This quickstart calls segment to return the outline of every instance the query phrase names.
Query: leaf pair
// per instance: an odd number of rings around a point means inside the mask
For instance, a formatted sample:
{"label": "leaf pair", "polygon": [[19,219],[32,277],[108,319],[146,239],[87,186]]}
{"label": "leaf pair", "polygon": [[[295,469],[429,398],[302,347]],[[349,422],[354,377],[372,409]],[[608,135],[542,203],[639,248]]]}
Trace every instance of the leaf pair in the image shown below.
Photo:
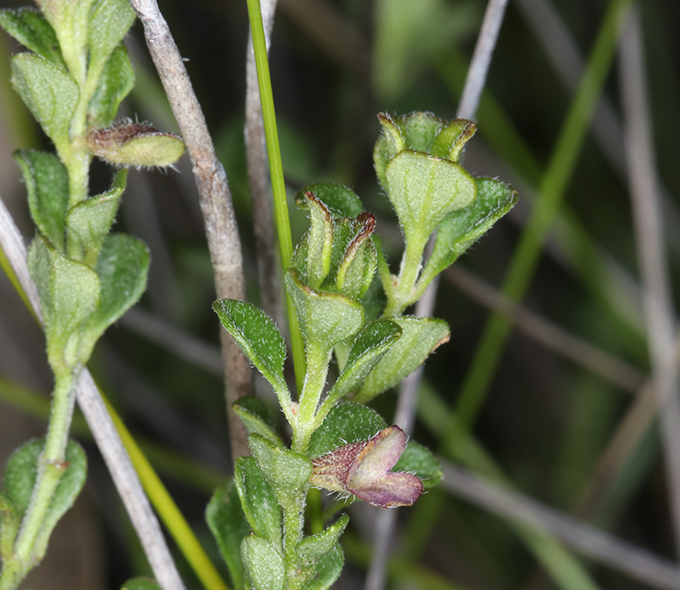
{"label": "leaf pair", "polygon": [[[320,417],[321,420],[336,401],[358,389],[363,382],[370,383],[370,389],[362,390],[364,398],[372,396],[392,386],[403,377],[403,370],[412,370],[425,359],[417,354],[415,360],[403,361],[409,348],[398,347],[402,352],[383,366],[382,362],[401,337],[405,325],[409,335],[407,347],[429,353],[433,347],[449,334],[444,322],[400,318],[397,322],[390,320],[379,320],[366,325],[355,338],[343,370],[323,405]],[[249,303],[237,300],[222,299],[212,305],[223,326],[234,338],[246,356],[272,385],[282,403],[284,413],[291,404],[283,373],[283,365],[285,358],[285,341],[272,320],[256,307]],[[338,325],[329,325],[329,318],[333,317],[328,305],[322,308],[312,297],[310,316],[313,321],[318,320],[325,323],[326,333],[314,332],[315,337],[321,339],[331,333],[332,337],[324,341],[326,345],[337,340],[338,334],[348,338],[357,329],[358,319],[363,316],[358,312],[355,324],[351,323],[352,317],[339,320]],[[256,432],[281,445],[281,441],[264,417],[266,413],[257,402],[246,402],[238,401],[234,410],[241,416],[250,432]],[[389,370],[397,370],[396,382],[386,374]],[[428,326],[429,330],[413,328],[422,325]],[[376,371],[378,376],[371,381],[370,376]]]}
{"label": "leaf pair", "polygon": [[475,199],[477,188],[474,179],[457,162],[462,147],[474,132],[474,125],[467,121],[457,120],[447,123],[428,113],[414,113],[397,119],[384,114],[379,117],[383,132],[374,149],[374,160],[378,177],[395,209],[406,238],[407,243],[416,248],[423,246],[444,217],[453,211],[467,206]]}

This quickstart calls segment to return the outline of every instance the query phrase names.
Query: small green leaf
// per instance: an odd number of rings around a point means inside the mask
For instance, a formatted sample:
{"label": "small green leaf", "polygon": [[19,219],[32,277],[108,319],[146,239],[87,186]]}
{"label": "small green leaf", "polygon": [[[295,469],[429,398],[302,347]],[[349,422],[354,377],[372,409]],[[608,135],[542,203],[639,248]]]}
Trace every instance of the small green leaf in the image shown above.
{"label": "small green leaf", "polygon": [[277,391],[287,391],[287,387],[283,373],[283,368],[286,352],[284,339],[274,323],[266,314],[252,304],[243,301],[227,299],[223,299],[213,302],[213,309],[217,314],[223,326],[231,335],[248,358]]}
{"label": "small green leaf", "polygon": [[368,289],[374,277],[377,265],[377,253],[371,237],[377,223],[372,213],[362,213],[357,219],[357,231],[349,243],[337,268],[337,275],[335,289],[353,299],[360,299]]}
{"label": "small green leaf", "polygon": [[257,434],[251,434],[248,438],[249,445],[255,459],[266,479],[273,489],[280,503],[285,503],[290,500],[291,490],[298,490],[304,487],[308,480],[311,473],[311,463],[307,457],[287,449],[275,446],[271,441]]}
{"label": "small green leaf", "polygon": [[[83,487],[86,477],[87,465],[86,456],[79,444],[69,439],[65,455],[65,468],[52,498],[37,540],[36,546],[44,548],[54,527],[66,511],[70,508]],[[3,486],[8,499],[19,514],[23,515],[28,508],[37,477],[39,457],[44,447],[44,439],[30,441],[21,447],[13,454],[8,462],[3,479]],[[49,466],[55,469],[64,467]]]}
{"label": "small green leaf", "polygon": [[283,561],[280,555],[272,544],[258,536],[252,535],[243,540],[241,550],[247,576],[253,590],[284,590],[285,573]]}
{"label": "small green leaf", "polygon": [[94,346],[105,330],[116,321],[133,305],[137,302],[145,290],[150,259],[146,246],[141,240],[125,234],[112,233],[106,236],[97,260],[96,271],[102,287],[98,309],[83,324],[81,359],[83,363],[87,362]]}
{"label": "small green leaf", "polygon": [[341,294],[316,291],[301,283],[299,272],[290,267],[284,275],[284,280],[287,290],[293,301],[301,331],[306,343],[312,343],[328,350],[337,344],[352,337],[362,326],[364,319],[364,313],[361,304]]}
{"label": "small green leaf", "polygon": [[132,25],[136,16],[127,0],[97,0],[90,13],[90,20],[88,28],[88,37],[90,52],[90,61],[89,68],[97,72],[102,68],[114,49],[123,39]]}
{"label": "small green leaf", "polygon": [[310,214],[311,227],[307,233],[306,282],[310,287],[318,289],[330,270],[334,231],[333,219],[328,208],[309,191],[305,196]]}
{"label": "small green leaf", "polygon": [[253,396],[245,396],[238,399],[232,406],[233,409],[245,426],[249,434],[254,433],[258,433],[272,441],[278,446],[284,446],[283,440],[276,434],[275,429],[270,419],[268,408],[260,399]]}
{"label": "small green leaf", "polygon": [[415,475],[422,481],[425,488],[430,488],[435,486],[441,481],[443,474],[442,468],[433,453],[428,449],[422,445],[413,441],[409,441],[403,454],[393,469],[394,471],[411,473]]}
{"label": "small green leaf", "polygon": [[84,0],[56,2],[52,0],[37,0],[36,2],[53,28],[59,40],[64,58],[69,67],[76,71],[81,64],[81,57],[85,54],[87,47],[87,28],[93,0]]}
{"label": "small green leaf", "polygon": [[31,275],[36,284],[40,298],[46,333],[48,358],[55,372],[60,372],[64,367],[73,368],[81,362],[80,351],[80,332],[83,321],[98,308],[100,293],[100,282],[96,272],[83,264],[64,257],[43,236],[39,235],[33,241],[28,253],[28,264]]}
{"label": "small green leaf", "polygon": [[306,538],[297,546],[296,553],[304,565],[309,565],[317,562],[332,551],[346,527],[349,521],[348,515],[343,515],[332,525],[321,532]]}
{"label": "small green leaf", "polygon": [[474,179],[458,164],[449,160],[412,151],[402,151],[390,160],[386,168],[386,175],[388,195],[395,209],[407,241],[424,245],[431,234],[443,218],[452,211],[465,207],[473,201],[476,195],[476,185]]}
{"label": "small green leaf", "polygon": [[65,227],[65,219],[68,206],[69,194],[69,183],[67,169],[54,154],[33,150],[19,150],[14,153],[14,157],[21,170],[27,189],[30,213],[39,231],[47,237],[60,253],[64,253]]}
{"label": "small green leaf", "polygon": [[426,153],[430,153],[436,136],[440,133],[444,125],[444,121],[431,113],[427,112],[413,112],[402,116],[397,119],[402,134],[405,140],[405,149],[414,150]]}
{"label": "small green leaf", "polygon": [[240,503],[246,518],[255,534],[273,543],[275,547],[280,548],[282,523],[281,511],[274,492],[254,458],[248,457],[240,457],[236,459],[234,481],[240,499]]}
{"label": "small green leaf", "polygon": [[68,229],[67,248],[69,257],[82,262],[93,268],[97,261],[104,239],[110,230],[119,207],[122,195],[126,186],[127,170],[122,170],[117,173],[111,189],[104,193],[79,202],[68,211],[66,223]]}
{"label": "small green leaf", "polygon": [[0,25],[4,30],[32,52],[41,56],[62,68],[65,66],[56,35],[52,27],[42,14],[35,8],[23,7],[16,9],[8,9],[0,10]]}
{"label": "small green leaf", "polygon": [[341,446],[370,439],[378,432],[384,429],[387,425],[383,418],[374,410],[366,406],[354,403],[346,402],[335,405],[328,414],[321,425],[312,435],[308,449],[309,456],[313,458],[323,455]]}
{"label": "small green leaf", "polygon": [[353,400],[358,403],[367,403],[377,395],[397,384],[405,377],[422,364],[429,355],[440,345],[448,341],[449,337],[449,329],[447,324],[442,320],[430,318],[420,318],[404,316],[399,316],[391,319],[399,324],[403,332],[400,338],[385,355],[374,370],[370,373],[363,386]]}
{"label": "small green leaf", "polygon": [[333,585],[340,575],[344,564],[344,556],[340,545],[336,543],[332,550],[318,562],[313,565],[303,569],[303,576],[307,578],[302,585],[302,590],[327,590]]}
{"label": "small green leaf", "polygon": [[464,145],[474,135],[476,128],[472,122],[464,119],[456,119],[449,122],[444,126],[435,138],[429,153],[436,156],[459,162]]}
{"label": "small green leaf", "polygon": [[12,61],[12,84],[24,102],[50,139],[54,142],[59,152],[67,151],[69,142],[69,125],[79,98],[79,87],[70,75],[44,58],[34,54],[23,53],[13,56]]}
{"label": "small green leaf", "polygon": [[241,557],[240,548],[242,541],[250,532],[251,528],[242,510],[241,503],[233,477],[226,482],[220,485],[215,491],[206,509],[206,521],[217,542],[223,557],[228,567],[235,590],[244,590],[244,569]]}
{"label": "small green leaf", "polygon": [[161,590],[161,588],[154,580],[147,578],[135,578],[128,581],[122,586],[121,590]]}
{"label": "small green leaf", "polygon": [[305,194],[309,191],[328,208],[334,217],[338,217],[355,218],[360,215],[363,210],[363,206],[360,199],[353,190],[348,187],[332,184],[326,184],[320,183],[307,186],[296,193],[296,201],[297,205],[305,210],[308,206],[308,202]]}
{"label": "small green leaf", "polygon": [[116,47],[106,62],[102,71],[97,88],[88,106],[88,122],[97,129],[109,126],[114,120],[121,102],[127,96],[134,86],[135,80],[135,74],[125,46],[121,44]]}
{"label": "small green leaf", "polygon": [[379,181],[383,188],[387,188],[387,182],[385,176],[385,170],[389,160],[406,147],[405,139],[397,120],[387,113],[378,113],[378,119],[382,128],[382,133],[375,145],[373,154],[374,164]]}
{"label": "small green leaf", "polygon": [[355,390],[366,379],[368,375],[402,334],[402,329],[397,323],[386,319],[381,319],[365,326],[355,339],[343,370],[328,395],[329,400],[339,399]]}
{"label": "small green leaf", "polygon": [[483,178],[477,180],[478,191],[476,199],[468,206],[451,213],[443,219],[439,226],[433,251],[426,265],[418,285],[425,287],[441,272],[460,257],[472,244],[482,236],[502,217],[512,208],[517,201],[517,192],[509,185],[493,179]]}

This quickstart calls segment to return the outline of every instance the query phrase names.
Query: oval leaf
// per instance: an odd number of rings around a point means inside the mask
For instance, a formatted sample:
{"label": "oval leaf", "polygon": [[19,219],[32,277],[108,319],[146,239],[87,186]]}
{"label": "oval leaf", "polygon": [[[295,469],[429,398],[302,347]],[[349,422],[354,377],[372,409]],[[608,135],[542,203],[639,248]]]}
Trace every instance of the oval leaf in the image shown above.
{"label": "oval leaf", "polygon": [[[64,466],[52,466],[47,468],[64,470],[52,498],[35,545],[37,553],[43,554],[53,529],[64,514],[72,505],[83,487],[86,478],[87,464],[86,456],[80,445],[73,440],[69,440],[66,448]],[[39,457],[44,447],[44,438],[27,443],[16,451],[9,460],[3,478],[3,486],[7,497],[18,514],[23,515],[28,508],[37,477]]]}
{"label": "oval leaf", "polygon": [[386,319],[381,319],[368,324],[355,339],[343,370],[328,395],[329,404],[335,403],[335,401],[352,392],[363,382],[395,342],[401,337],[402,329],[397,323]]}
{"label": "oval leaf", "polygon": [[94,5],[90,13],[90,20],[88,28],[88,37],[90,52],[90,59],[89,68],[97,72],[101,70],[114,49],[123,39],[132,25],[136,17],[135,13],[127,0],[98,0]]}
{"label": "oval leaf", "polygon": [[97,88],[88,106],[88,119],[95,128],[103,128],[109,126],[114,120],[121,102],[131,91],[135,82],[135,74],[125,46],[121,44],[116,47],[106,62],[100,76]]}
{"label": "oval leaf", "polygon": [[8,9],[0,10],[0,25],[4,30],[32,52],[41,56],[63,69],[65,66],[56,35],[52,27],[37,9],[26,7],[15,9]]}
{"label": "oval leaf", "polygon": [[253,364],[272,385],[276,391],[287,391],[287,387],[283,373],[283,366],[286,354],[285,343],[283,337],[272,320],[262,311],[253,305],[243,301],[228,299],[223,299],[213,302],[213,309],[217,314],[223,326],[231,335],[244,353]]}
{"label": "oval leaf", "polygon": [[250,457],[240,457],[236,460],[234,481],[239,496],[242,509],[253,531],[261,537],[273,543],[276,548],[281,547],[281,535],[282,523],[281,511],[274,492],[255,460]]}
{"label": "oval leaf", "polygon": [[349,521],[348,515],[343,515],[333,524],[320,533],[305,538],[296,548],[296,553],[305,566],[316,563],[326,556],[335,546],[346,527]]}
{"label": "oval leaf", "polygon": [[359,403],[367,403],[377,395],[397,384],[405,377],[422,364],[429,355],[439,346],[449,340],[449,329],[447,324],[442,320],[430,318],[420,318],[405,316],[400,316],[392,319],[402,328],[402,335],[385,355],[368,377],[360,390],[353,400]]}
{"label": "oval leaf", "polygon": [[257,536],[253,535],[243,539],[241,550],[247,576],[253,590],[284,590],[285,574],[283,560],[272,544]]}
{"label": "oval leaf", "polygon": [[465,207],[474,200],[476,193],[476,185],[474,180],[461,166],[454,162],[419,152],[405,150],[396,155],[387,165],[385,173],[387,182],[388,195],[395,209],[407,241],[413,240],[417,243],[424,244],[442,219],[452,211]]}
{"label": "oval leaf", "polygon": [[43,237],[39,235],[33,241],[28,253],[28,264],[31,275],[36,284],[40,298],[47,342],[48,357],[53,368],[57,371],[63,370],[64,365],[73,368],[80,362],[80,340],[82,324],[99,306],[100,282],[95,271],[83,264],[64,257]]}
{"label": "oval leaf", "polygon": [[253,434],[248,437],[248,442],[256,461],[267,481],[273,489],[280,503],[284,504],[290,501],[291,490],[300,490],[307,482],[311,472],[311,463],[308,458],[300,454],[284,448],[277,447],[267,439],[257,434]]}
{"label": "oval leaf", "polygon": [[48,238],[61,254],[65,251],[65,220],[68,207],[69,195],[69,184],[68,173],[65,167],[54,154],[33,150],[19,150],[13,155],[21,170],[27,189],[30,213],[39,231]]}
{"label": "oval leaf", "polygon": [[81,359],[85,363],[97,341],[108,327],[116,321],[133,305],[137,302],[145,290],[150,260],[148,250],[142,241],[129,235],[113,233],[105,237],[97,262],[96,270],[101,286],[101,294],[98,309],[83,324]]}
{"label": "oval leaf", "polygon": [[283,277],[288,292],[293,300],[301,331],[306,342],[311,342],[329,351],[335,345],[352,337],[362,326],[364,319],[364,313],[361,304],[341,294],[316,291],[306,286],[300,281],[299,274],[295,269],[289,268]]}
{"label": "oval leaf", "polygon": [[66,224],[68,229],[67,246],[68,256],[84,263],[91,267],[95,267],[104,239],[110,230],[119,207],[122,195],[126,185],[127,171],[123,170],[118,173],[110,190],[100,195],[94,196],[79,202],[69,210],[66,219]]}
{"label": "oval leaf", "polygon": [[69,126],[79,98],[79,90],[77,84],[70,75],[44,58],[34,54],[23,53],[12,57],[12,83],[24,102],[50,139],[54,142],[59,152],[67,148],[69,141]]}
{"label": "oval leaf", "polygon": [[434,248],[421,277],[418,285],[427,286],[434,277],[454,262],[476,241],[480,238],[502,217],[517,203],[517,192],[508,184],[492,179],[482,178],[476,180],[478,189],[476,199],[468,206],[453,212],[446,216],[439,225]]}

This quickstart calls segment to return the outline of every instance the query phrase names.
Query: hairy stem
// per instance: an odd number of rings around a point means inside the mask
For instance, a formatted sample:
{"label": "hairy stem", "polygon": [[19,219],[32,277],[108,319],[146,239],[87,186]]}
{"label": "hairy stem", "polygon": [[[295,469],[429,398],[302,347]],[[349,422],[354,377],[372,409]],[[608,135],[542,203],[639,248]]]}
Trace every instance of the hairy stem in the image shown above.
{"label": "hairy stem", "polygon": [[16,587],[35,564],[35,544],[42,527],[52,499],[62,476],[66,468],[64,462],[69,429],[75,400],[74,375],[68,372],[57,377],[53,398],[50,421],[44,449],[39,458],[37,476],[29,506],[24,516],[14,548],[12,559],[4,568],[0,580],[0,589],[4,590]]}

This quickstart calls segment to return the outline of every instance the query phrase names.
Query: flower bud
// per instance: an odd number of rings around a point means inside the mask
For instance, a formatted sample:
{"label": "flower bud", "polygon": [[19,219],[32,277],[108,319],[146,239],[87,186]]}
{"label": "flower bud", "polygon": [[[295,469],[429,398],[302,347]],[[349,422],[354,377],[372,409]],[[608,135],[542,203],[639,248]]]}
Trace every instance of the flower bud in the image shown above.
{"label": "flower bud", "polygon": [[111,164],[126,167],[162,167],[171,166],[181,157],[185,148],[184,143],[180,137],[171,133],[160,132],[146,123],[134,123],[130,121],[125,121],[104,129],[93,129],[88,132],[86,139],[89,149],[100,158]]}
{"label": "flower bud", "polygon": [[423,491],[423,484],[419,478],[409,473],[390,472],[406,448],[406,435],[398,426],[391,426],[379,432],[372,439],[342,446],[313,460],[313,468],[310,482],[312,486],[340,493],[352,493],[375,507],[386,508],[413,505]]}

